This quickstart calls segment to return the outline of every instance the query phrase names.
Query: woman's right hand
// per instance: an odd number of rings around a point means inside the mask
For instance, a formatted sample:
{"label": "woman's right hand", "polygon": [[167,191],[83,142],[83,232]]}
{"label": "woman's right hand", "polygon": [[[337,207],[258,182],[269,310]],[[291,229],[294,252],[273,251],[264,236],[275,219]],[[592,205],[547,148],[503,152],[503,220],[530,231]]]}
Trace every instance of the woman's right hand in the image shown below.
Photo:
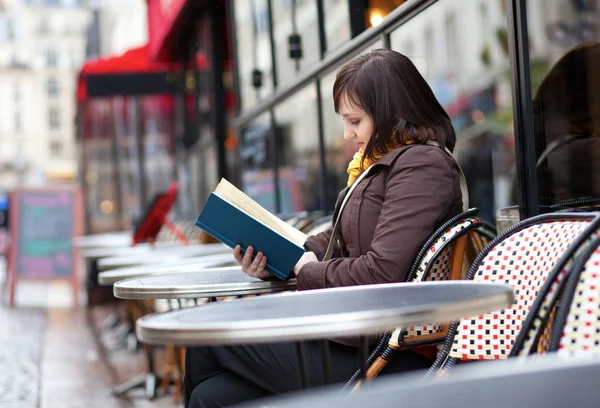
{"label": "woman's right hand", "polygon": [[233,254],[236,260],[242,267],[242,271],[248,275],[260,279],[265,279],[270,277],[273,275],[265,269],[267,259],[260,251],[256,256],[254,260],[251,259],[254,251],[253,247],[249,246],[244,255],[241,254],[241,248],[238,244],[234,249]]}

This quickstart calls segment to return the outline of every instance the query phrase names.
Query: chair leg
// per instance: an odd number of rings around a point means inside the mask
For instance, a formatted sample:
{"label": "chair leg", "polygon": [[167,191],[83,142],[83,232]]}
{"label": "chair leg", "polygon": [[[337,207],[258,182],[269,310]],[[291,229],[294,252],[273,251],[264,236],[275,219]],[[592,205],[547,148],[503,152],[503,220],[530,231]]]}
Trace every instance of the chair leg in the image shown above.
{"label": "chair leg", "polygon": [[161,393],[166,393],[171,382],[171,375],[173,371],[174,355],[174,345],[167,345],[165,349],[165,362],[163,366],[163,377],[160,386]]}
{"label": "chair leg", "polygon": [[[373,381],[391,360],[396,351],[399,349],[399,338],[401,334],[404,330],[403,328],[396,328],[392,334],[389,340],[386,348],[371,365],[368,369],[366,375],[366,381],[369,382]],[[359,390],[362,382],[358,380],[352,390],[353,393]]]}

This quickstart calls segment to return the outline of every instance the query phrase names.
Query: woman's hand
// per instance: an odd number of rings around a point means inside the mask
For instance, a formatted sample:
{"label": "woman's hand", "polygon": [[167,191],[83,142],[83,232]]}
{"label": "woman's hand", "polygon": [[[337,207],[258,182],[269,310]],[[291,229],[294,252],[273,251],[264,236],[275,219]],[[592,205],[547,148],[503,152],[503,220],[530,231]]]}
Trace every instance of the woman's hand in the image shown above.
{"label": "woman's hand", "polygon": [[241,254],[241,248],[238,244],[234,249],[233,254],[236,260],[242,267],[242,271],[248,275],[260,279],[265,279],[272,276],[271,272],[266,271],[265,268],[267,261],[267,259],[260,251],[257,255],[253,261],[252,259],[252,255],[254,251],[253,247],[249,246],[244,255]]}
{"label": "woman's hand", "polygon": [[294,274],[297,276],[299,273],[301,268],[306,264],[312,262],[318,262],[318,260],[314,252],[305,252],[297,263],[293,269]]}

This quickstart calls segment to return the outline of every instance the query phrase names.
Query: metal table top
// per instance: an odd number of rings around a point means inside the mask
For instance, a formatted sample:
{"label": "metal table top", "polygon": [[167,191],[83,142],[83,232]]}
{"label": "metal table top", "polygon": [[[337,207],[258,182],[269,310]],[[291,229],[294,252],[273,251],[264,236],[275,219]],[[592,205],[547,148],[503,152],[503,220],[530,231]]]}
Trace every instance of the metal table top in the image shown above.
{"label": "metal table top", "polygon": [[132,231],[128,231],[124,232],[114,232],[74,237],[73,242],[73,246],[83,249],[99,248],[114,247],[119,247],[130,246],[132,243]]}
{"label": "metal table top", "polygon": [[597,383],[600,376],[600,362],[592,358],[583,360],[561,359],[551,355],[538,356],[534,357],[485,362],[457,366],[445,380],[421,381],[423,373],[391,375],[379,378],[356,393],[339,396],[340,386],[334,387],[324,390],[310,390],[310,394],[302,393],[288,397],[276,397],[252,401],[235,407],[320,408],[341,407],[350,408],[369,407],[378,408],[397,407],[400,400],[403,406],[414,408],[436,407],[453,408],[475,407],[496,408],[519,407],[546,407],[550,408],[579,407],[596,407],[600,398],[600,388]]}
{"label": "metal table top", "polygon": [[112,257],[108,258],[103,258],[98,261],[98,269],[105,270],[140,265],[144,265],[168,262],[186,258],[207,255],[228,253],[232,254],[232,249],[223,244],[199,244],[197,245],[182,246],[170,248],[165,248],[153,251],[151,254],[138,254]]}
{"label": "metal table top", "polygon": [[226,265],[236,263],[235,259],[231,253],[208,255],[198,257],[193,257],[182,259],[178,259],[174,262],[155,262],[152,264],[123,268],[119,268],[106,271],[100,272],[98,276],[99,284],[104,285],[112,285],[117,282],[122,280],[141,277],[158,274],[182,272],[195,272],[200,269]]}
{"label": "metal table top", "polygon": [[509,285],[474,282],[452,282],[402,283],[326,289],[278,294],[262,297],[238,299],[228,302],[220,302],[159,314],[149,315],[137,320],[136,331],[139,341],[151,344],[200,345],[219,345],[319,339],[353,335],[363,335],[381,332],[400,326],[456,320],[469,315],[487,312],[507,307],[513,300],[512,289]]}
{"label": "metal table top", "polygon": [[152,245],[153,244],[142,243],[134,246],[128,245],[110,247],[106,247],[83,249],[81,252],[81,256],[88,259],[96,259],[121,256],[135,256],[143,254],[151,254],[158,251],[163,251],[166,249],[182,247],[183,245],[179,242],[170,241],[166,242],[158,242]]}
{"label": "metal table top", "polygon": [[163,274],[156,276],[147,276],[142,278],[125,280],[118,282],[114,285],[114,294],[116,298],[133,299],[174,299],[212,297],[244,295],[296,290],[296,280],[262,280],[248,276],[241,271],[241,266],[232,266],[234,267],[208,268],[192,272]]}

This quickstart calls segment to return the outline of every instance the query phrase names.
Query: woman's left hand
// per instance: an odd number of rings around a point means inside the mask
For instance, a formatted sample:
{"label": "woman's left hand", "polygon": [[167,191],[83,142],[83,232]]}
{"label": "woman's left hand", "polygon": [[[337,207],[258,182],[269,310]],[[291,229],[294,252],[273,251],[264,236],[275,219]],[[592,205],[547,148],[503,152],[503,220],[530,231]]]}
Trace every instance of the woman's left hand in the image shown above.
{"label": "woman's left hand", "polygon": [[318,262],[318,260],[314,252],[305,252],[295,266],[294,265],[293,271],[296,276],[299,274],[301,268],[306,264],[312,262]]}
{"label": "woman's left hand", "polygon": [[237,261],[242,267],[242,271],[248,275],[260,279],[265,279],[270,277],[273,275],[265,269],[267,259],[260,251],[253,261],[252,256],[254,249],[250,245],[243,256],[241,253],[241,249],[238,244],[234,249],[233,255]]}

